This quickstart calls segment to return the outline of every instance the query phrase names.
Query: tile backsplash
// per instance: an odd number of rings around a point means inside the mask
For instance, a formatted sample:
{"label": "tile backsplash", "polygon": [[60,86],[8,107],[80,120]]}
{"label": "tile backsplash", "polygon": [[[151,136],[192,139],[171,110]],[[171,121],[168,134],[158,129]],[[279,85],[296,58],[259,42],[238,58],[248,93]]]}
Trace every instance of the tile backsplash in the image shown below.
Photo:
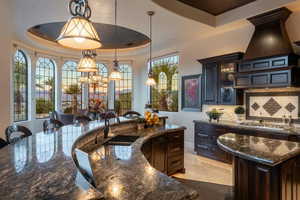
{"label": "tile backsplash", "polygon": [[261,118],[270,119],[281,119],[285,115],[286,117],[290,116],[294,119],[299,119],[299,102],[300,92],[263,92],[261,93],[246,93],[246,106],[247,114],[246,112],[247,119],[257,119]]}

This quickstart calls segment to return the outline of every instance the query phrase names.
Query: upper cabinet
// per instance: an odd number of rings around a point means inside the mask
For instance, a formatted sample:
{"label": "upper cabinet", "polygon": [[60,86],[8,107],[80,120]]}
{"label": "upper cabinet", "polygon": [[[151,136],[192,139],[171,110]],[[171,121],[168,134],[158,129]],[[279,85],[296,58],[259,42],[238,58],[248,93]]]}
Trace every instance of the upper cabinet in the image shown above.
{"label": "upper cabinet", "polygon": [[203,104],[219,105],[239,105],[243,103],[243,92],[234,88],[235,84],[235,75],[238,66],[243,54],[239,52],[230,54],[198,60],[199,62],[203,64],[202,77],[202,87],[203,94],[202,96]]}
{"label": "upper cabinet", "polygon": [[270,58],[254,60],[250,61],[243,61],[239,66],[235,77],[236,79],[235,88],[261,88],[278,87],[282,87],[299,86],[300,81],[299,79],[300,71],[298,66],[298,56],[293,54],[289,54],[291,55]]}

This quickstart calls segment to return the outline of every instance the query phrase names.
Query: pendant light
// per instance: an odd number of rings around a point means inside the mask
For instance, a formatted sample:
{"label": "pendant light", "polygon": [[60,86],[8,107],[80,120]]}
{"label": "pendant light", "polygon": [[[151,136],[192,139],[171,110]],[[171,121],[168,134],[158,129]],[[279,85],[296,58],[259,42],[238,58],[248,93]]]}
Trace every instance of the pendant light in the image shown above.
{"label": "pendant light", "polygon": [[96,53],[91,51],[92,50],[84,50],[82,53],[83,56],[79,62],[77,69],[78,72],[97,72],[98,70],[97,68],[95,59]]}
{"label": "pendant light", "polygon": [[148,11],[147,14],[149,15],[150,19],[150,49],[149,66],[149,70],[148,77],[146,83],[147,86],[152,86],[156,85],[156,82],[154,78],[153,79],[152,68],[152,16],[156,13],[153,11]]}
{"label": "pendant light", "polygon": [[69,48],[84,50],[100,48],[102,45],[98,34],[91,21],[89,20],[91,16],[91,10],[88,4],[88,0],[70,0],[69,5],[69,11],[72,16],[67,22],[62,29],[58,38],[57,37],[57,42],[62,45]]}
{"label": "pendant light", "polygon": [[[117,58],[117,49],[115,49],[115,60],[113,62],[113,69],[109,77],[111,79],[109,80],[117,81],[121,79],[121,74],[119,70],[119,62]],[[117,38],[117,0],[115,0],[115,35]]]}

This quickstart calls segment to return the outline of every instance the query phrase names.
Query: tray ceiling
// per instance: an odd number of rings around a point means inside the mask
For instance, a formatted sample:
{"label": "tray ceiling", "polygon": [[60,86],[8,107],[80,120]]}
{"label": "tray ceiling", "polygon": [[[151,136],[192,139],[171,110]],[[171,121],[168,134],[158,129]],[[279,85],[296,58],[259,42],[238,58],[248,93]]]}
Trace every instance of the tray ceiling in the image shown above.
{"label": "tray ceiling", "polygon": [[219,15],[233,9],[243,6],[252,2],[257,1],[255,0],[211,0],[176,0],[182,2],[191,6],[209,13],[213,15]]}

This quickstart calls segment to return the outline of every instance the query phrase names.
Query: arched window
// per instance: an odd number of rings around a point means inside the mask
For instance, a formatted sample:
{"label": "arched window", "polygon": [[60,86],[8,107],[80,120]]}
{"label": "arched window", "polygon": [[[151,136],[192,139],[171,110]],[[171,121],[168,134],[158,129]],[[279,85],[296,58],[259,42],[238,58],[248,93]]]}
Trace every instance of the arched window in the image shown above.
{"label": "arched window", "polygon": [[120,64],[121,79],[120,81],[116,81],[115,90],[115,109],[117,112],[117,113],[121,115],[128,111],[132,109],[132,76],[133,78],[132,70],[131,66],[127,64]]}
{"label": "arched window", "polygon": [[100,81],[95,82],[90,84],[89,91],[89,99],[98,100],[104,101],[103,102],[104,104],[102,105],[107,105],[107,97],[108,79],[108,71],[107,67],[103,64],[101,63],[97,63],[97,67],[99,72],[99,75],[103,77],[104,78]]}
{"label": "arched window", "polygon": [[160,91],[165,90],[167,90],[167,77],[165,73],[164,72],[160,72],[159,76],[158,87]]}
{"label": "arched window", "polygon": [[172,78],[172,92],[176,92],[177,91],[178,93],[178,89],[179,85],[178,87],[179,81],[178,83],[179,78],[178,80],[178,74],[177,73],[173,75]]}
{"label": "arched window", "polygon": [[81,72],[77,72],[77,63],[73,61],[68,61],[63,65],[62,70],[62,110],[66,113],[71,113],[73,107],[76,102],[77,105],[77,109],[80,109],[82,104],[82,90],[80,82],[79,84],[79,79],[81,76]]}
{"label": "arched window", "polygon": [[23,121],[28,119],[28,63],[25,54],[21,50],[17,50],[14,56],[14,60],[13,79],[13,86],[14,92],[13,96],[14,116],[14,121]]}
{"label": "arched window", "polygon": [[[167,56],[154,59],[152,62],[152,71],[153,75],[156,80],[157,84],[156,86],[150,88],[150,95],[152,106],[152,108],[157,109],[163,111],[177,112],[178,110],[178,72],[179,56],[175,55],[170,55],[172,56]],[[148,65],[150,67],[149,62]]]}
{"label": "arched window", "polygon": [[36,110],[37,118],[45,118],[49,116],[49,112],[53,111],[55,107],[55,66],[53,61],[47,58],[43,58],[39,57],[37,62],[36,73],[35,77],[36,81],[36,86],[35,84],[36,92]]}

